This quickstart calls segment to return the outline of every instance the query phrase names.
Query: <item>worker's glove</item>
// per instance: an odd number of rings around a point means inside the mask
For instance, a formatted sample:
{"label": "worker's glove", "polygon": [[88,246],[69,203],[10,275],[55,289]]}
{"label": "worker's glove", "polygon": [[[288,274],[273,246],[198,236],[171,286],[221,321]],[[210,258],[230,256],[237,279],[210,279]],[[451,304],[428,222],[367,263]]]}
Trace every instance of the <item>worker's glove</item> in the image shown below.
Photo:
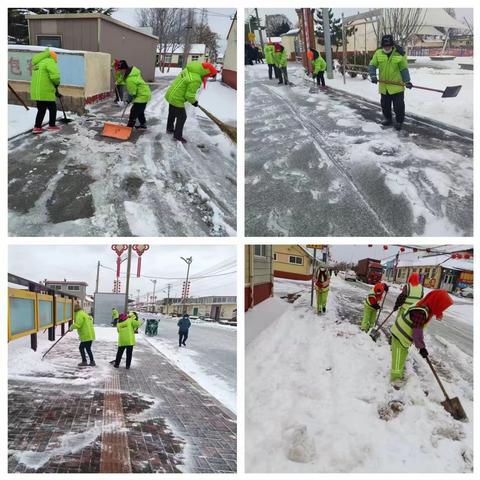
{"label": "worker's glove", "polygon": [[195,107],[198,107],[198,101],[196,101],[191,104]]}
{"label": "worker's glove", "polygon": [[316,78],[318,74],[314,73],[312,73],[312,78],[315,79]]}
{"label": "worker's glove", "polygon": [[63,96],[58,90],[58,86],[55,91],[55,94],[57,98],[62,98]]}
{"label": "worker's glove", "polygon": [[404,84],[406,88],[411,89],[413,88],[413,84],[411,82],[407,82]]}
{"label": "worker's glove", "polygon": [[371,79],[371,83],[376,84],[378,83],[378,79],[377,76],[371,76],[370,79]]}
{"label": "worker's glove", "polygon": [[420,355],[424,358],[427,358],[429,354],[428,353],[427,349],[425,348],[421,348],[419,351]]}
{"label": "worker's glove", "polygon": [[383,283],[384,287],[385,294],[386,292],[387,294],[389,290],[389,286],[385,283]]}
{"label": "worker's glove", "polygon": [[399,307],[398,305],[394,305],[393,311],[395,312],[396,311],[400,308]]}
{"label": "worker's glove", "polygon": [[380,309],[380,305],[378,304],[374,304],[376,305],[371,305],[373,309],[374,308],[375,310],[379,310]]}

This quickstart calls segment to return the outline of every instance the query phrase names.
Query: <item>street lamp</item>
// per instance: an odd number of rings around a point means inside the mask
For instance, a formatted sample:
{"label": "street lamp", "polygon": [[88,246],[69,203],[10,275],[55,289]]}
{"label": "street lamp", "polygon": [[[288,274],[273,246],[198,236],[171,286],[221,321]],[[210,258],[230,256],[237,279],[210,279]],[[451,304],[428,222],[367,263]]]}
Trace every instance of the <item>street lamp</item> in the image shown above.
{"label": "street lamp", "polygon": [[189,257],[185,258],[184,257],[180,257],[187,265],[187,270],[185,284],[184,288],[183,305],[184,305],[182,313],[186,313],[186,304],[188,288],[189,274],[190,266],[193,261],[193,257]]}
{"label": "street lamp", "polygon": [[154,285],[153,294],[153,312],[151,313],[155,313],[155,292],[157,280],[156,279],[154,280],[150,280],[153,284]]}

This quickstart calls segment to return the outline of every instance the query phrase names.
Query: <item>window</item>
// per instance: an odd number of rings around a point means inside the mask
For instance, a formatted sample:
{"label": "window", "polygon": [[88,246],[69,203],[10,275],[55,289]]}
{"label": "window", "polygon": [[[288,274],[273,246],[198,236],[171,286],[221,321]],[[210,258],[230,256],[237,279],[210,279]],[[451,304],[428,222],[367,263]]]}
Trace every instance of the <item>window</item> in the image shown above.
{"label": "window", "polygon": [[170,64],[172,61],[172,55],[170,54],[166,54],[164,58],[164,61],[166,64]]}
{"label": "window", "polygon": [[265,245],[255,245],[254,248],[254,252],[255,256],[267,257],[267,246]]}
{"label": "window", "polygon": [[81,288],[77,285],[69,285],[67,288],[68,290],[73,291],[79,291],[80,289]]}
{"label": "window", "polygon": [[192,61],[198,61],[199,59],[199,55],[192,55]]}
{"label": "window", "polygon": [[275,252],[273,255],[273,260],[276,261],[277,259],[277,255]]}
{"label": "window", "polygon": [[61,36],[57,35],[37,35],[37,43],[39,46],[52,47],[61,48],[62,46],[62,40]]}
{"label": "window", "polygon": [[289,263],[290,263],[298,265],[303,265],[303,257],[295,256],[289,256]]}

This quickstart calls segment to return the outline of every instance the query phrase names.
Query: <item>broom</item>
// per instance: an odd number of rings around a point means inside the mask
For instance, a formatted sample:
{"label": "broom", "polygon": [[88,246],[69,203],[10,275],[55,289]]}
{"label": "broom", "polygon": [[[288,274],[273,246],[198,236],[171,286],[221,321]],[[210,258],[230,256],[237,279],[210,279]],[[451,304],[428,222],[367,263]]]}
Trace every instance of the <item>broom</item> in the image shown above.
{"label": "broom", "polygon": [[231,126],[223,122],[213,115],[200,105],[198,105],[198,108],[210,118],[220,129],[223,132],[235,143],[237,143],[237,131],[236,127]]}

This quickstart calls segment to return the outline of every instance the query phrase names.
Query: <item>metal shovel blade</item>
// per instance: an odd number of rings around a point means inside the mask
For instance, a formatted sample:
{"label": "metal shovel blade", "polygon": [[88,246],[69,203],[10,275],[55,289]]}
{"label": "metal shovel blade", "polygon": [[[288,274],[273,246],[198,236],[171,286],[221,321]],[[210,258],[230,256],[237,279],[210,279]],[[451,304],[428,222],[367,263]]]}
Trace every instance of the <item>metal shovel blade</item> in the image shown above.
{"label": "metal shovel blade", "polygon": [[106,122],[103,129],[102,134],[104,136],[121,140],[128,140],[132,132],[132,128],[124,125],[114,123],[110,123]]}
{"label": "metal shovel blade", "polygon": [[468,418],[462,406],[458,397],[453,398],[449,398],[441,402],[442,405],[448,413],[450,413],[454,419],[459,420],[464,420]]}
{"label": "metal shovel blade", "polygon": [[372,329],[369,335],[372,339],[375,343],[376,342],[380,334],[379,330],[377,329]]}
{"label": "metal shovel blade", "polygon": [[442,98],[446,98],[455,97],[457,96],[462,87],[461,85],[457,86],[454,86],[446,87],[442,95]]}

